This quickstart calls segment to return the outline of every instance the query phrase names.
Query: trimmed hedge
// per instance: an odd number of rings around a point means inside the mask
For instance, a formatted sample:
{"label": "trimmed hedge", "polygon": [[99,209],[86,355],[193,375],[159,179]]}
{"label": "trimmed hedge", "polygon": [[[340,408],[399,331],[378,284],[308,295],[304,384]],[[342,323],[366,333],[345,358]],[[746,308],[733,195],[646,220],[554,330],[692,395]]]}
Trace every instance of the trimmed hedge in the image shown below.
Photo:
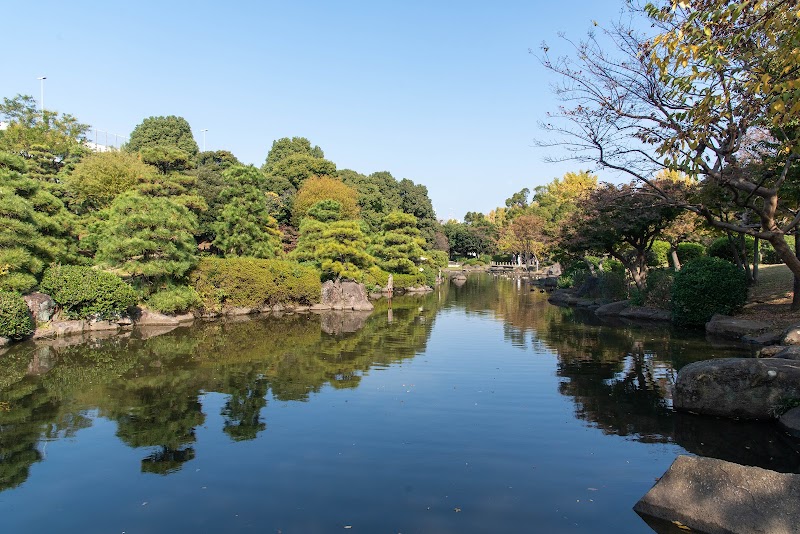
{"label": "trimmed hedge", "polygon": [[5,291],[0,291],[0,336],[6,337],[17,340],[30,336],[34,332],[35,328],[30,312],[24,300],[19,294]]}
{"label": "trimmed hedge", "polygon": [[670,261],[670,256],[671,246],[668,241],[656,240],[652,243],[651,249],[648,251],[647,258],[647,265],[651,267],[660,267],[667,266]]}
{"label": "trimmed hedge", "polygon": [[50,295],[69,319],[85,319],[89,318],[108,319],[118,318],[139,301],[135,290],[115,274],[82,266],[66,266],[54,265],[47,269],[40,284],[41,291]]}
{"label": "trimmed hedge", "polygon": [[321,295],[320,273],[315,268],[286,260],[262,259],[242,257],[238,258],[203,258],[190,276],[190,280],[206,309],[217,310],[225,306],[236,307],[257,307],[268,305],[291,303],[307,305],[319,302]]}
{"label": "trimmed hedge", "polygon": [[683,243],[679,243],[677,249],[679,261],[683,264],[694,259],[704,256],[706,253],[706,247],[700,243],[687,242]]}
{"label": "trimmed hedge", "polygon": [[703,257],[687,262],[675,276],[672,288],[672,308],[673,322],[679,325],[689,325],[702,326],[716,313],[730,315],[746,303],[747,295],[747,285],[744,272],[726,260],[714,257]]}
{"label": "trimmed hedge", "polygon": [[[739,236],[734,236],[732,244],[726,235],[714,240],[708,247],[707,252],[708,256],[717,257],[735,264],[735,259],[733,247],[739,250],[740,245]],[[747,256],[747,261],[752,261],[754,248],[754,237],[747,235],[745,237],[745,248]]]}

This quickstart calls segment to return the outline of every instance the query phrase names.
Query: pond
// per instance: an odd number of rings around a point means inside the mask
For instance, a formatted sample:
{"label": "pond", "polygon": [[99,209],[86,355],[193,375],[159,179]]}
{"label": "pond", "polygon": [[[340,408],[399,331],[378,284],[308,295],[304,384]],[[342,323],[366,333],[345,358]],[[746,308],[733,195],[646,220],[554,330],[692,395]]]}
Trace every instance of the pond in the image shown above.
{"label": "pond", "polygon": [[546,296],[520,280],[471,275],[464,286],[446,285],[429,294],[378,302],[373,313],[335,312],[200,323],[166,332],[148,330],[71,345],[69,339],[52,345],[18,344],[0,356],[0,511],[4,532],[156,533],[191,532],[376,533],[565,532],[653,532],[631,508],[679,454],[692,453],[788,472],[800,472],[800,443],[768,425],[739,423],[672,412],[669,391],[679,367],[697,359],[747,354],[747,347],[710,345],[702,335],[653,326],[605,325],[591,315],[549,305]]}

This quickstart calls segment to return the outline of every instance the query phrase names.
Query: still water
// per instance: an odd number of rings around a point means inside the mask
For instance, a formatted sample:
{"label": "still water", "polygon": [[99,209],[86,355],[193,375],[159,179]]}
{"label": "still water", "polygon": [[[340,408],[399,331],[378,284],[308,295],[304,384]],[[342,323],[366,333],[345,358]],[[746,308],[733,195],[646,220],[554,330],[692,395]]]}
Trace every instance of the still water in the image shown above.
{"label": "still water", "polygon": [[699,454],[789,472],[800,472],[800,443],[767,425],[746,424],[672,413],[669,390],[678,368],[693,360],[747,354],[747,348],[711,345],[701,336],[659,327],[603,324],[593,316],[547,304],[546,296],[517,281],[472,275],[464,286],[444,286],[433,293],[379,302],[374,312],[295,315],[197,324],[167,332],[150,330],[78,344],[20,344],[0,355],[0,532],[6,533],[46,532],[115,533],[242,532],[318,533],[653,532],[631,509],[679,453]]}

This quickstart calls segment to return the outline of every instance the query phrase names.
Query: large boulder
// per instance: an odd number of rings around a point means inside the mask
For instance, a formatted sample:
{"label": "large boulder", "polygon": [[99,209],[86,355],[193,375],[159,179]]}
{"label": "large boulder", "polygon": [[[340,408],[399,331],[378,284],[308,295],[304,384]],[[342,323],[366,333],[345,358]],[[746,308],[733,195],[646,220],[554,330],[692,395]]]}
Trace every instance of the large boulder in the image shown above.
{"label": "large boulder", "polygon": [[757,334],[769,329],[770,325],[763,322],[746,319],[736,318],[719,314],[715,314],[706,325],[706,333],[715,336],[731,339],[741,339],[743,336]]}
{"label": "large boulder", "polygon": [[[796,437],[800,437],[800,407],[794,407],[783,414],[779,419],[780,426],[790,434]],[[799,523],[798,527],[800,527]]]}
{"label": "large boulder", "polygon": [[599,316],[617,316],[624,310],[630,306],[630,300],[624,300],[622,301],[614,302],[601,306],[595,310],[595,314]]}
{"label": "large boulder", "polygon": [[633,508],[637,513],[671,522],[677,522],[691,529],[709,534],[725,533],[740,534],[754,534],[758,533],[785,534],[800,532],[800,475],[779,473],[756,467],[744,466],[716,459],[686,456],[679,456],[656,484]]}
{"label": "large boulder", "polygon": [[629,319],[649,321],[671,321],[672,317],[671,311],[657,308],[638,306],[630,306],[620,311],[619,316]]}
{"label": "large boulder", "polygon": [[350,281],[327,281],[322,286],[322,295],[320,305],[329,309],[340,310],[372,311],[374,307],[368,298],[368,294],[364,285]]}
{"label": "large boulder", "polygon": [[43,293],[35,292],[24,296],[22,296],[37,324],[45,323],[50,321],[55,313],[56,309],[56,302],[48,295]]}
{"label": "large boulder", "polygon": [[676,409],[695,413],[746,419],[765,420],[774,418],[777,410],[791,400],[800,398],[800,363],[788,359],[770,358],[726,358],[696,362],[683,367],[678,373],[673,400]]}
{"label": "large boulder", "polygon": [[784,331],[782,337],[781,344],[786,345],[800,345],[800,324],[789,327],[789,328]]}
{"label": "large boulder", "polygon": [[178,325],[194,321],[194,316],[191,314],[175,315],[175,316],[163,314],[152,310],[144,309],[138,309],[132,314],[132,318],[136,326],[169,326]]}

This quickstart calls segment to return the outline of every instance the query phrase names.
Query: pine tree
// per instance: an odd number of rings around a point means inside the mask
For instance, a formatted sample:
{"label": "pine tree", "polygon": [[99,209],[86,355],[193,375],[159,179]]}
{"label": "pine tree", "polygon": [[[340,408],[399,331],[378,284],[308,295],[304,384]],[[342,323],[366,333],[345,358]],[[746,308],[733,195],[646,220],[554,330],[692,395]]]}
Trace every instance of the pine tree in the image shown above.
{"label": "pine tree", "polygon": [[414,216],[399,211],[395,211],[385,216],[382,223],[382,232],[376,238],[370,248],[370,252],[376,259],[379,266],[387,272],[410,274],[417,272],[424,252],[425,240],[421,237],[421,233],[417,226],[417,221]]}
{"label": "pine tree", "polygon": [[367,239],[358,220],[340,220],[341,204],[333,200],[323,200],[312,206],[308,211],[308,215],[301,223],[297,248],[292,253],[290,257],[299,261],[314,262],[322,271],[322,279],[348,279],[359,281],[363,278],[363,270],[375,264],[375,260],[367,251]]}
{"label": "pine tree", "polygon": [[270,214],[271,202],[263,189],[264,177],[255,167],[235,166],[224,173],[227,186],[220,194],[221,200],[225,203],[217,220],[211,225],[216,236],[212,243],[227,256],[248,256],[260,258],[273,258],[281,254],[281,235],[276,219]]}

